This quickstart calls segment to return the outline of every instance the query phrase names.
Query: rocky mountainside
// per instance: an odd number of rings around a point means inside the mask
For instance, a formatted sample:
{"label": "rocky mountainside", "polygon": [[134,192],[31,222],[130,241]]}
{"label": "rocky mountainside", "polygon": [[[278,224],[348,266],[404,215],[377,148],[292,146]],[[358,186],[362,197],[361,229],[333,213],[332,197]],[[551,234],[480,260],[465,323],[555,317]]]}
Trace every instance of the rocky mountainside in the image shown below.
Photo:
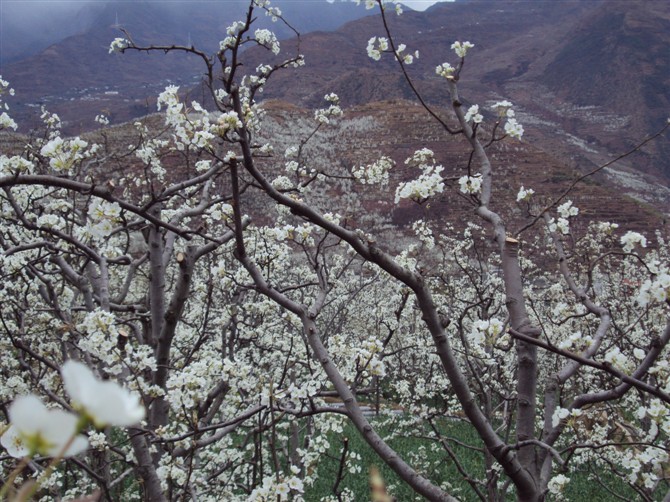
{"label": "rocky mountainside", "polygon": [[[399,20],[390,19],[397,41],[420,51],[421,58],[408,69],[420,92],[431,104],[440,105],[447,99],[444,84],[434,73],[435,66],[445,61],[456,62],[450,47],[453,40],[470,40],[477,46],[469,55],[461,80],[461,97],[468,103],[477,103],[483,106],[504,98],[515,102],[529,141],[537,143],[571,167],[586,171],[625,151],[662,127],[668,116],[670,93],[670,59],[666,55],[670,41],[670,3],[657,1],[502,1],[471,1],[437,4],[426,12],[408,13]],[[369,37],[383,35],[378,19],[367,18],[346,25],[336,32],[308,34],[300,43],[308,64],[299,70],[299,79],[287,73],[278,77],[266,92],[266,96],[316,107],[326,92],[337,92],[345,104],[359,104],[382,99],[411,97],[411,92],[388,55],[376,64],[368,58],[364,49]],[[633,177],[636,185],[644,184],[652,192],[657,183],[667,186],[670,181],[670,142],[666,139],[654,143],[607,173],[612,179],[625,184]],[[252,50],[247,56],[255,62],[265,55]],[[662,189],[648,200],[669,197]]]}
{"label": "rocky mountainside", "polygon": [[[467,104],[478,103],[484,108],[501,98],[513,101],[526,131],[524,139],[571,169],[585,172],[625,151],[662,126],[669,114],[670,72],[667,48],[670,43],[670,3],[659,0],[534,0],[464,0],[437,4],[424,12],[407,12],[398,19],[393,13],[388,18],[396,39],[422,55],[408,70],[420,92],[433,106],[441,107],[447,98],[443,81],[433,73],[436,65],[446,61],[456,62],[449,45],[455,40],[469,40],[477,46],[470,53],[461,77],[461,97]],[[107,3],[92,29],[53,45],[39,55],[4,67],[1,74],[18,90],[11,112],[25,127],[33,126],[41,103],[60,114],[72,134],[91,128],[93,116],[103,111],[118,123],[156,110],[152,101],[167,83],[177,83],[199,100],[202,92],[198,84],[202,69],[195,60],[182,55],[146,54],[108,55],[109,41],[119,34],[116,19],[141,42],[194,44],[215,49],[232,9],[246,3],[242,0],[234,0],[219,11],[198,1],[160,10],[151,1]],[[338,92],[345,108],[392,99],[412,99],[412,94],[389,55],[374,63],[364,49],[370,37],[383,35],[379,16],[359,17],[372,13],[347,2],[277,2],[299,29],[322,25],[322,30],[302,35],[299,46],[308,63],[305,67],[276,74],[261,97],[280,100],[306,108],[322,106],[325,93]],[[670,211],[670,143],[666,136],[603,172],[599,180],[615,185],[617,190]],[[248,68],[270,60],[267,51],[251,49],[243,55]],[[281,42],[284,54],[298,46],[295,38]],[[352,20],[335,31],[325,31],[346,20]],[[286,28],[280,35],[291,35]]]}
{"label": "rocky mountainside", "polygon": [[[0,73],[18,92],[12,103],[12,114],[25,131],[39,125],[39,108],[44,105],[61,116],[69,133],[76,134],[95,126],[93,118],[103,111],[118,123],[156,110],[147,103],[172,82],[188,87],[201,80],[202,67],[198,58],[184,54],[108,54],[109,44],[116,37],[123,36],[121,28],[127,30],[138,44],[167,44],[192,45],[215,53],[221,39],[225,37],[225,28],[234,21],[242,19],[249,4],[247,0],[216,2],[198,0],[169,2],[109,0],[92,6],[80,15],[91,17],[86,28],[51,45],[37,54],[2,65]],[[280,39],[295,36],[295,31],[332,30],[351,20],[372,14],[350,2],[329,3],[324,0],[297,2],[289,0],[277,0],[272,4],[281,8],[285,18],[291,22],[291,27],[281,21],[273,23],[270,17],[259,14],[257,27],[272,28]],[[21,34],[10,28],[7,37],[16,42],[21,40]]]}

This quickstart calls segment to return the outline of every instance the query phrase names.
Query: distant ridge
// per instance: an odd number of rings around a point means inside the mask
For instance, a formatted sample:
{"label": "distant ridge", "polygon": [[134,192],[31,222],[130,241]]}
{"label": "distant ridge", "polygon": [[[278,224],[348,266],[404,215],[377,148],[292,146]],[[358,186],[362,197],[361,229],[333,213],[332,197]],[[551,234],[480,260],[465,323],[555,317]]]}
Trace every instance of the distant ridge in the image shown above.
{"label": "distant ridge", "polygon": [[[461,95],[466,103],[479,103],[484,111],[493,100],[508,99],[514,102],[526,131],[526,139],[569,166],[584,172],[633,146],[664,123],[670,111],[670,58],[666,57],[670,39],[670,2],[637,0],[546,1],[472,0],[437,4],[424,12],[407,12],[398,19],[394,13],[388,18],[397,39],[421,56],[409,69],[423,95],[436,106],[445,105],[445,84],[434,73],[435,65],[456,59],[449,47],[455,39],[475,42],[461,77]],[[201,100],[200,76],[202,69],[198,61],[184,55],[108,54],[109,42],[120,33],[110,26],[118,19],[140,43],[190,43],[215,50],[227,23],[238,17],[231,8],[245,6],[247,1],[235,0],[221,10],[198,8],[198,2],[170,4],[171,9],[159,9],[151,2],[118,2],[105,4],[88,31],[65,39],[34,57],[3,67],[3,75],[18,92],[11,104],[14,117],[26,127],[34,126],[40,103],[59,113],[67,123],[66,132],[75,134],[95,126],[92,117],[106,109],[115,123],[155,111],[155,96],[169,83],[177,84]],[[378,17],[350,2],[323,2],[276,2],[302,34],[300,48],[307,61],[306,67],[276,74],[263,94],[266,99],[275,98],[306,107],[321,107],[325,93],[338,92],[344,107],[397,98],[413,98],[388,54],[377,64],[368,58],[365,49],[369,37],[383,35]],[[641,176],[633,182],[661,186],[670,184],[670,141],[661,139],[615,167],[622,172],[607,171],[603,175],[615,180]],[[268,51],[249,50],[242,59],[250,68],[268,60]],[[295,38],[281,42],[285,52],[296,46]],[[279,23],[280,35],[291,36],[291,31]],[[259,15],[259,22],[270,24],[270,19]],[[341,24],[339,30],[325,31]]]}

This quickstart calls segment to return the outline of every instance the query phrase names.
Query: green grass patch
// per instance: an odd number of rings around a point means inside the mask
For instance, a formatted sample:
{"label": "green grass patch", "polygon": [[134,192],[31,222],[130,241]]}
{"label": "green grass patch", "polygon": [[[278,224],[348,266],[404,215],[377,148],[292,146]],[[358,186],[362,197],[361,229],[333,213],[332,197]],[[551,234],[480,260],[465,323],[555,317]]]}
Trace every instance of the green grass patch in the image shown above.
{"label": "green grass patch", "polygon": [[[425,500],[418,495],[378,458],[370,446],[365,443],[353,426],[347,423],[341,436],[328,438],[331,446],[317,468],[318,479],[312,487],[306,487],[305,500],[317,501],[324,497],[334,496],[333,490],[337,477],[343,446],[343,439],[348,437],[348,452],[359,454],[361,458],[353,463],[362,467],[359,473],[349,473],[348,468],[352,463],[348,460],[346,472],[337,490],[349,489],[355,496],[356,500],[370,500],[368,468],[374,465],[379,469],[389,492],[400,502]],[[463,501],[480,501],[478,497],[459,472],[454,463],[442,448],[435,450],[430,447],[436,442],[427,438],[435,435],[427,429],[421,433],[425,437],[411,436],[398,436],[387,441],[409,465],[418,468],[413,459],[420,450],[426,452],[426,460],[418,469],[420,473],[435,483],[449,483],[449,493]],[[564,491],[565,501],[609,502],[616,499],[611,492],[626,500],[639,500],[640,496],[629,486],[606,468],[601,468],[596,474],[583,470],[565,474],[571,479]],[[463,469],[475,478],[484,479],[484,456],[482,452],[453,443],[449,443]],[[441,433],[463,443],[481,448],[483,444],[470,424],[454,421],[442,421],[439,426]],[[660,502],[668,489],[668,483],[661,483],[656,492],[656,498]],[[377,430],[383,438],[393,431],[393,425],[382,424]],[[507,500],[516,501],[514,487],[510,487]],[[486,494],[485,487],[479,486],[482,493]],[[550,494],[547,500],[555,500]]]}

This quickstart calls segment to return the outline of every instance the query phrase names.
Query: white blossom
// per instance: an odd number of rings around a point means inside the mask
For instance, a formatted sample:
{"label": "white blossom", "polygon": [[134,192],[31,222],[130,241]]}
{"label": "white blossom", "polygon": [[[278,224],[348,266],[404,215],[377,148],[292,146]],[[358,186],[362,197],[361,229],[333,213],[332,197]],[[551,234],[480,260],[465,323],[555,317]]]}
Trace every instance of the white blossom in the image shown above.
{"label": "white blossom", "polygon": [[460,191],[465,194],[476,194],[480,193],[482,184],[482,179],[481,175],[477,173],[473,176],[462,176],[459,180]]}
{"label": "white blossom", "polygon": [[389,172],[395,164],[392,159],[383,155],[382,157],[370,165],[356,167],[352,172],[352,174],[356,180],[362,184],[372,185],[377,184],[384,186],[388,184],[389,180]]}
{"label": "white blossom", "polygon": [[562,217],[566,219],[570,217],[575,216],[579,213],[579,209],[573,205],[572,201],[569,200],[557,207],[557,211]]}
{"label": "white blossom", "polygon": [[636,245],[638,245],[643,248],[645,248],[647,244],[646,237],[641,234],[637,232],[629,231],[621,237],[620,242],[623,247],[623,251],[627,253],[631,253],[634,249]]}
{"label": "white blossom", "polygon": [[455,70],[455,68],[450,65],[450,64],[446,62],[437,66],[435,71],[437,75],[441,76],[445,78],[448,78],[452,76]]}
{"label": "white blossom", "polygon": [[504,127],[506,134],[514,138],[521,139],[522,135],[523,135],[524,131],[523,127],[513,118],[508,118],[506,123]]}
{"label": "white blossom", "polygon": [[463,58],[465,57],[469,49],[474,47],[474,44],[468,41],[463,42],[457,41],[451,45],[451,49],[455,52],[458,57]]}
{"label": "white blossom", "polygon": [[483,122],[483,116],[479,112],[479,105],[472,105],[468,110],[463,119],[467,122],[471,121],[476,124]]}
{"label": "white blossom", "polygon": [[384,37],[373,37],[369,39],[367,46],[367,53],[370,58],[377,61],[381,59],[382,52],[388,51],[389,47],[388,39]]}
{"label": "white blossom", "polygon": [[551,479],[548,484],[547,487],[550,493],[554,495],[558,495],[563,492],[563,491],[571,479],[562,474],[558,474]]}
{"label": "white blossom", "polygon": [[109,49],[109,53],[121,52],[130,46],[130,42],[124,38],[115,38],[110,44]]}
{"label": "white blossom", "polygon": [[265,29],[257,29],[255,32],[255,38],[258,43],[263,46],[271,50],[273,54],[277,55],[280,51],[280,45],[277,39],[275,34],[269,30]]}
{"label": "white blossom", "polygon": [[86,438],[78,434],[78,417],[68,412],[58,409],[49,409],[41,402],[39,398],[31,394],[16,398],[10,406],[8,412],[12,428],[5,432],[0,440],[2,444],[12,456],[19,457],[36,453],[49,456],[73,456],[87,449],[88,445]]}
{"label": "white blossom", "polygon": [[525,201],[529,201],[535,192],[533,189],[529,188],[530,189],[526,189],[522,185],[517,195],[517,197],[516,201],[518,202]]}
{"label": "white blossom", "polygon": [[99,428],[109,425],[125,427],[139,423],[145,416],[145,408],[139,401],[137,395],[131,393],[113,381],[104,381],[97,379],[91,370],[83,364],[70,359],[62,365],[61,372],[64,386],[72,401],[74,408],[82,412]]}

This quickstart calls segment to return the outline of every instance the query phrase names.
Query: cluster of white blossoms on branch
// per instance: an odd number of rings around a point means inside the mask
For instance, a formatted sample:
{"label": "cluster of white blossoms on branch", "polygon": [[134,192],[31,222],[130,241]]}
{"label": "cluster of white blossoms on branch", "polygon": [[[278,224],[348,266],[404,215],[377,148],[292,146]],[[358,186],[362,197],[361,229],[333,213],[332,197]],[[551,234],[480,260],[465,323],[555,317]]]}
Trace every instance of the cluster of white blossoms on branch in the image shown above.
{"label": "cluster of white blossoms on branch", "polygon": [[624,252],[629,253],[633,252],[633,251],[638,244],[641,248],[645,248],[647,244],[647,241],[645,236],[637,232],[629,231],[621,237],[620,241]]}
{"label": "cluster of white blossoms on branch", "polygon": [[443,192],[444,186],[444,182],[441,173],[444,169],[444,166],[435,164],[434,154],[431,150],[424,148],[415,152],[412,157],[406,159],[405,164],[412,167],[416,167],[423,172],[417,179],[406,182],[400,183],[396,190],[395,199],[396,204],[403,199],[408,199],[418,202],[422,202],[434,195]]}
{"label": "cluster of white blossoms on branch", "polygon": [[109,236],[112,232],[116,224],[119,223],[121,216],[121,208],[117,202],[110,202],[98,198],[94,198],[89,205],[88,212],[88,218],[85,232],[94,239],[102,239]]}
{"label": "cluster of white blossoms on branch", "polygon": [[7,110],[9,110],[9,107],[5,101],[4,103],[2,98],[5,93],[7,93],[11,96],[14,96],[15,92],[13,88],[9,87],[9,83],[0,76],[0,109],[4,109],[0,115],[0,130],[8,128],[15,130],[17,129],[17,125],[15,121],[7,114]]}
{"label": "cluster of white blossoms on branch", "polygon": [[417,50],[412,54],[404,53],[407,48],[405,44],[399,44],[399,45],[396,51],[396,55],[397,59],[405,64],[409,65],[413,63],[415,59],[419,59],[419,51]]}
{"label": "cluster of white blossoms on branch", "polygon": [[580,351],[585,349],[591,346],[593,342],[593,338],[589,335],[583,335],[581,331],[577,331],[568,337],[563,340],[558,344],[558,348],[562,350],[570,350],[574,352]]}
{"label": "cluster of white blossoms on branch", "polygon": [[368,165],[363,165],[353,169],[352,174],[357,181],[362,184],[373,185],[377,184],[383,186],[387,185],[389,181],[389,172],[395,164],[391,158],[383,156],[373,163]]}
{"label": "cluster of white blossoms on branch", "polygon": [[100,429],[107,426],[130,426],[138,423],[145,417],[145,410],[136,395],[132,394],[115,382],[99,380],[88,367],[71,359],[62,365],[61,372],[64,387],[71,399],[72,405],[77,414],[60,409],[47,408],[37,396],[31,394],[17,397],[9,407],[10,426],[2,435],[0,442],[10,455],[17,458],[38,454],[53,457],[65,457],[79,454],[88,448],[88,441],[81,433],[89,423]]}
{"label": "cluster of white blossoms on branch", "polygon": [[495,318],[492,318],[487,320],[478,320],[473,323],[469,336],[470,340],[475,344],[479,346],[494,346],[503,332],[504,326],[503,322]]}
{"label": "cluster of white blossoms on branch", "polygon": [[638,304],[645,307],[653,302],[668,302],[670,299],[670,272],[666,269],[656,273],[653,279],[647,279],[641,286],[637,299]]}
{"label": "cluster of white blossoms on branch", "polygon": [[462,176],[459,180],[460,191],[465,194],[469,194],[473,195],[481,192],[482,183],[482,179],[481,174],[478,173],[473,176]]}
{"label": "cluster of white blossoms on branch", "polygon": [[0,175],[4,176],[20,174],[33,174],[35,167],[33,163],[19,156],[8,157],[4,155],[0,155]]}
{"label": "cluster of white blossoms on branch", "polygon": [[547,486],[549,492],[557,498],[557,500],[561,500],[562,495],[561,495],[570,480],[570,478],[562,474],[558,474],[552,478],[549,482]]}
{"label": "cluster of white blossoms on branch", "polygon": [[521,139],[524,132],[523,126],[519,124],[515,117],[515,112],[512,108],[512,103],[505,100],[493,104],[492,108],[497,112],[499,119],[507,118],[504,127],[505,133],[514,138]]}
{"label": "cluster of white blossoms on branch", "polygon": [[441,76],[445,78],[449,78],[453,76],[455,69],[452,65],[447,62],[446,62],[437,66],[435,71],[437,75]]}
{"label": "cluster of white blossoms on branch", "polygon": [[80,137],[64,140],[60,136],[56,136],[45,144],[41,149],[40,154],[49,159],[49,165],[55,171],[61,173],[69,173],[77,163],[94,155],[99,147],[95,144],[88,148],[88,142],[84,141]]}
{"label": "cluster of white blossoms on branch", "polygon": [[[377,5],[378,1],[376,0],[364,0],[365,2],[365,7],[368,11],[369,10],[373,8]],[[357,4],[355,5],[360,5],[361,1],[362,0],[355,0],[353,1]]]}
{"label": "cluster of white blossoms on branch", "polygon": [[548,225],[550,232],[557,232],[566,235],[570,233],[569,220],[570,218],[575,216],[579,213],[579,209],[572,204],[572,201],[569,200],[556,208],[560,216],[558,219],[551,218]]}
{"label": "cluster of white blossoms on branch", "polygon": [[517,202],[525,201],[526,202],[530,201],[530,200],[532,196],[535,192],[533,189],[529,188],[527,189],[523,187],[525,186],[521,186],[517,195]]}
{"label": "cluster of white blossoms on branch", "polygon": [[121,52],[127,48],[131,45],[130,41],[124,38],[118,37],[113,40],[110,44],[108,53],[117,53]]}
{"label": "cluster of white blossoms on branch", "polygon": [[376,61],[379,61],[383,52],[389,51],[389,43],[387,38],[383,37],[373,37],[369,39],[367,46],[367,53],[370,58]]}
{"label": "cluster of white blossoms on branch", "polygon": [[466,113],[464,118],[467,123],[471,121],[475,124],[479,124],[483,121],[483,117],[479,111],[479,105],[472,105]]}
{"label": "cluster of white blossoms on branch", "polygon": [[224,51],[235,46],[239,33],[246,27],[246,23],[243,21],[236,21],[229,25],[226,30],[227,37],[220,42],[220,51]]}
{"label": "cluster of white blossoms on branch", "polygon": [[324,99],[331,104],[327,107],[329,108],[319,109],[316,110],[314,116],[316,121],[321,124],[329,124],[332,119],[343,116],[343,112],[339,104],[339,97],[334,93],[330,93],[326,95],[325,94]]}
{"label": "cluster of white blossoms on branch", "polygon": [[552,416],[552,426],[557,427],[563,420],[567,424],[573,423],[577,419],[582,415],[582,410],[578,408],[569,409],[560,407],[557,407]]}
{"label": "cluster of white blossoms on branch", "polygon": [[[304,489],[303,481],[296,475],[287,479],[278,479],[274,476],[268,476],[264,478],[262,484],[251,492],[247,500],[255,502],[262,502],[269,500],[285,501],[291,499],[298,500],[302,500],[299,494],[303,493]],[[297,472],[294,474],[298,474],[301,471],[296,466]]]}
{"label": "cluster of white blossoms on branch", "polygon": [[468,50],[474,47],[474,44],[468,41],[462,42],[456,41],[451,45],[451,49],[455,52],[458,57],[463,58],[466,56]]}
{"label": "cluster of white blossoms on branch", "polygon": [[273,54],[278,55],[280,51],[280,45],[274,33],[267,29],[257,29],[254,35],[256,40],[258,44],[270,50]]}
{"label": "cluster of white blossoms on branch", "polygon": [[417,237],[428,249],[432,249],[435,245],[435,241],[434,236],[432,230],[427,223],[423,220],[416,220],[412,225],[412,229]]}
{"label": "cluster of white blossoms on branch", "polygon": [[516,118],[508,118],[506,122],[504,127],[505,131],[509,136],[514,138],[519,139],[523,136],[524,130],[523,126],[517,122]]}
{"label": "cluster of white blossoms on branch", "polygon": [[615,346],[605,353],[604,357],[604,361],[608,364],[621,371],[625,373],[631,373],[635,366],[633,361],[625,354],[621,350],[620,348]]}

